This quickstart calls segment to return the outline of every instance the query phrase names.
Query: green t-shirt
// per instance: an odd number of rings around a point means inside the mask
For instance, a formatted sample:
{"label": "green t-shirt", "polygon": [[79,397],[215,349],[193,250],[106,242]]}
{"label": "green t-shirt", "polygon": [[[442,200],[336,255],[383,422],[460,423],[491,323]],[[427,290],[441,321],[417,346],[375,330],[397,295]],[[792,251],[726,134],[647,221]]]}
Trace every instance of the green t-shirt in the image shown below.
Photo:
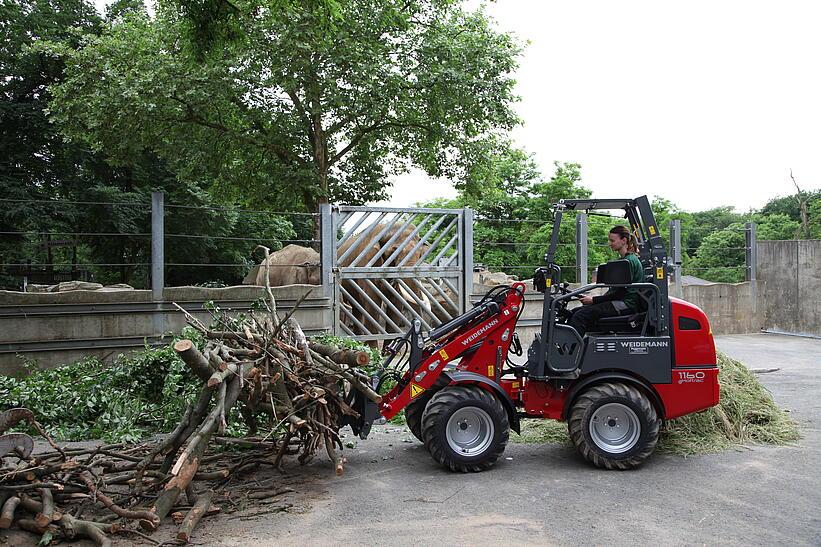
{"label": "green t-shirt", "polygon": [[[630,273],[631,283],[640,283],[645,281],[643,267],[637,255],[632,253],[629,253],[625,255],[624,259],[628,260],[630,267]],[[625,304],[635,311],[638,311],[638,297],[636,289],[626,288],[625,296],[623,300]]]}

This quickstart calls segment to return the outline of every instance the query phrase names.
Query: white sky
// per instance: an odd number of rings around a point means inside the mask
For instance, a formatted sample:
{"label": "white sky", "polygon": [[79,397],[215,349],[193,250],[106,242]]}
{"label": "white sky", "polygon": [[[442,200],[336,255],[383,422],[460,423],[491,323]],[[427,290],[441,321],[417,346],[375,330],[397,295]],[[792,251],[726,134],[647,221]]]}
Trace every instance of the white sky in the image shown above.
{"label": "white sky", "polygon": [[[664,196],[687,210],[698,210],[730,204],[741,210],[762,206],[769,198],[794,192],[788,171],[791,167],[802,189],[821,188],[821,78],[818,67],[821,38],[818,28],[820,7],[816,2],[782,1],[576,1],[500,0],[488,7],[500,28],[530,42],[517,73],[519,103],[516,108],[525,125],[514,132],[516,143],[534,154],[546,178],[552,174],[554,160],[580,162],[584,183],[599,197],[632,197],[643,194]],[[408,175],[397,181],[390,204],[401,206],[435,195],[454,195],[445,183],[426,182],[424,176]]]}
{"label": "white sky", "polygon": [[[821,6],[811,1],[629,1],[498,0],[487,8],[500,27],[529,42],[516,75],[521,102],[515,107],[525,124],[514,131],[515,142],[534,155],[546,179],[553,173],[553,160],[580,162],[584,183],[598,197],[633,197],[643,194],[664,196],[689,211],[731,204],[741,211],[762,206],[769,198],[794,192],[789,176],[790,167],[803,189],[821,188],[821,74],[818,69],[821,35],[817,28]],[[416,172],[397,179],[387,206],[406,206],[435,197],[456,195],[447,181],[434,181]],[[100,10],[106,0],[95,0]]]}

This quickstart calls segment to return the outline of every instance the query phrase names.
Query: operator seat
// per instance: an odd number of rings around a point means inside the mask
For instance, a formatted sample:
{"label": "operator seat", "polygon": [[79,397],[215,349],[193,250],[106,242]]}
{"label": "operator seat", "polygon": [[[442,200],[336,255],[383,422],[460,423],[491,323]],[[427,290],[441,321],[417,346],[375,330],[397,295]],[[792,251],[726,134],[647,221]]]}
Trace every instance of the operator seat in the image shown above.
{"label": "operator seat", "polygon": [[632,314],[619,316],[602,318],[597,321],[591,330],[625,334],[641,332],[647,313],[645,312],[637,312]]}
{"label": "operator seat", "polygon": [[[634,313],[611,317],[601,318],[592,325],[588,332],[604,332],[618,334],[631,334],[641,332],[647,315],[646,311],[641,310]],[[596,282],[608,285],[631,284],[629,262],[623,259],[612,261],[598,266],[596,276]],[[640,300],[640,307],[645,302]]]}

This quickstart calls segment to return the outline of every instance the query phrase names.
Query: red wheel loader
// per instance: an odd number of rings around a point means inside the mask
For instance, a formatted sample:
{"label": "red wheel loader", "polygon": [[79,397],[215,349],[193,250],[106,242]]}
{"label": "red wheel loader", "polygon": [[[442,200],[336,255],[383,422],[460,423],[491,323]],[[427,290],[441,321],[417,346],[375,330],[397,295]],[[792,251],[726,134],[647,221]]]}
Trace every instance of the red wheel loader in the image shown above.
{"label": "red wheel loader", "polygon": [[[360,412],[359,418],[348,420],[355,434],[366,437],[375,418],[391,418],[404,409],[409,428],[436,461],[455,471],[476,472],[491,468],[506,448],[511,428],[519,434],[521,418],[542,418],[566,421],[572,441],[582,457],[600,468],[627,469],[639,466],[654,451],[662,422],[714,406],[719,402],[718,373],[714,343],[708,319],[696,305],[668,296],[668,265],[666,249],[646,196],[633,199],[564,199],[555,206],[551,241],[545,257],[546,265],[535,270],[534,289],[544,293],[542,326],[528,350],[526,363],[518,365],[508,359],[508,353],[522,354],[515,326],[523,310],[525,287],[523,283],[494,287],[471,310],[426,333],[417,320],[406,334],[387,345],[385,372],[372,380],[378,389],[390,378],[396,382],[377,405],[352,390],[349,403]],[[639,258],[644,268],[645,282],[630,283],[627,261],[613,261],[599,267],[596,282],[572,290],[561,279],[561,269],[554,261],[563,213],[622,209],[639,243]],[[636,290],[641,303],[637,314],[602,319],[582,337],[568,322],[568,304],[596,288],[628,287]]]}

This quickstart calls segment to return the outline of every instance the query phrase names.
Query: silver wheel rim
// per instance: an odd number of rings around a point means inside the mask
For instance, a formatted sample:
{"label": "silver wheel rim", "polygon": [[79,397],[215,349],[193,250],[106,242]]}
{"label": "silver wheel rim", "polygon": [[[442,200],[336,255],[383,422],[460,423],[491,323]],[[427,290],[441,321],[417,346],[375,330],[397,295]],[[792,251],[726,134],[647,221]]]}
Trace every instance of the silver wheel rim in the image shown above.
{"label": "silver wheel rim", "polygon": [[596,409],[589,422],[589,430],[591,438],[597,447],[609,453],[616,454],[627,452],[637,444],[641,431],[640,421],[636,413],[629,407],[620,403],[608,403]]}
{"label": "silver wheel rim", "polygon": [[481,454],[491,445],[495,433],[493,421],[486,411],[477,407],[463,407],[451,414],[446,427],[446,436],[448,444],[453,451],[464,456],[473,456]]}

